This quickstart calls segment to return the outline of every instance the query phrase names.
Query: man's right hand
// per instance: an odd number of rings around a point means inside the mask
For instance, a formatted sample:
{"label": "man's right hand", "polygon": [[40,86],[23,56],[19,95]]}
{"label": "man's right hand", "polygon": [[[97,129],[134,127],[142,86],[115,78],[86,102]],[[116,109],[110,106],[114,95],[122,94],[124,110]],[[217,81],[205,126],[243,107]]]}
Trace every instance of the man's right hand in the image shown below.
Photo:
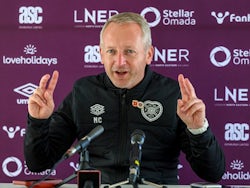
{"label": "man's right hand", "polygon": [[[55,105],[54,103],[53,94],[58,80],[59,74],[59,72],[58,71],[54,71],[52,76],[51,79],[49,74],[44,75],[41,79],[39,85],[39,86],[29,98],[28,103],[28,111],[30,115],[34,118],[41,119],[45,119],[49,118],[52,114],[54,110]],[[50,78],[50,82],[49,80]]]}

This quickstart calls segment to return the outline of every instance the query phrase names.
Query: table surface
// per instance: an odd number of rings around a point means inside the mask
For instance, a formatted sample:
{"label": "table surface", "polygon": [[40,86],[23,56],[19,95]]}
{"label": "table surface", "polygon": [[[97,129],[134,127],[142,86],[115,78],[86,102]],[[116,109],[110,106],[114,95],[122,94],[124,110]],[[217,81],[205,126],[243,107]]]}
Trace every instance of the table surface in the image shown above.
{"label": "table surface", "polygon": [[[26,186],[22,185],[15,185],[11,183],[0,183],[0,188],[26,188]],[[190,185],[167,185],[167,188],[190,188]],[[61,186],[59,187],[61,188],[77,188],[77,184],[66,184]],[[153,187],[155,188],[155,186],[145,185],[138,185],[139,188],[141,187],[142,188],[153,188]],[[132,186],[130,185],[124,185],[121,187],[128,188],[132,188]],[[103,188],[105,185],[100,186]]]}
{"label": "table surface", "polygon": [[[0,183],[0,188],[26,188],[26,186],[22,185],[17,185],[10,183]],[[189,185],[166,185],[167,188],[191,188],[191,186]],[[228,186],[225,187],[236,188],[250,188],[250,185],[230,185]],[[77,185],[78,184],[67,184],[60,186],[60,188],[78,188]],[[149,185],[138,185],[139,188],[160,188],[155,186]],[[125,188],[132,188],[132,186],[130,185],[123,185],[120,187]],[[105,186],[106,185],[101,185],[101,188],[104,188]],[[204,188],[206,188],[205,186]],[[212,188],[211,186],[210,188]]]}

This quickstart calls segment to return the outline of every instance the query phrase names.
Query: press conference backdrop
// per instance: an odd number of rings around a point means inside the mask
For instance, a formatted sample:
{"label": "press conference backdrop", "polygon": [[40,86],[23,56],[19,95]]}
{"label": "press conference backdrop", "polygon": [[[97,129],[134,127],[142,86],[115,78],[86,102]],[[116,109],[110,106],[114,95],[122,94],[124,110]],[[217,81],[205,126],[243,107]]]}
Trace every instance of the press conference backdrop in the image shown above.
{"label": "press conference backdrop", "polygon": [[[26,166],[23,154],[23,141],[25,133],[27,110],[27,100],[39,83],[40,77],[46,73],[52,73],[56,68],[61,73],[55,93],[56,107],[68,93],[74,81],[80,77],[99,73],[104,70],[98,53],[99,35],[100,29],[109,17],[120,12],[131,11],[139,13],[145,17],[151,27],[155,52],[151,68],[163,74],[176,79],[178,74],[181,73],[190,78],[196,89],[198,97],[202,98],[206,104],[207,115],[210,125],[226,155],[226,171],[221,180],[220,184],[250,184],[250,149],[249,144],[250,104],[249,100],[250,48],[250,1],[246,0],[236,1],[223,0],[219,1],[199,0],[200,1],[188,0],[184,1],[172,0],[150,1],[152,0],[128,1],[107,0],[103,1],[91,0],[92,1],[83,0],[68,1],[62,0],[44,1],[24,0],[0,0],[0,54],[1,58],[0,67],[0,98],[1,102],[0,121],[0,162],[1,166],[0,175],[0,182],[10,182],[15,179],[38,179],[49,172],[33,173]],[[51,178],[65,178],[74,172],[78,165],[78,156],[74,156],[61,164],[52,173]],[[179,180],[182,185],[201,180],[192,171],[183,154],[180,159],[179,170]]]}

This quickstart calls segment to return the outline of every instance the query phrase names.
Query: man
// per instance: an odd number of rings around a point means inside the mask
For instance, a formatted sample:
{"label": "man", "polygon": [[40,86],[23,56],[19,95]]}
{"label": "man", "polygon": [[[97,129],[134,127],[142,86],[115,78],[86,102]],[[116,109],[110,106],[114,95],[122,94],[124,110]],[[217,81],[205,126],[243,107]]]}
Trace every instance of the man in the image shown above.
{"label": "man", "polygon": [[[104,26],[100,35],[100,51],[102,63],[105,68],[105,73],[80,79],[74,85],[72,90],[55,112],[54,108],[53,93],[57,83],[59,75],[58,71],[54,71],[52,77],[47,74],[41,78],[39,86],[29,99],[28,108],[29,115],[25,141],[25,156],[28,167],[33,171],[41,171],[52,167],[61,157],[76,139],[80,139],[100,123],[104,127],[104,133],[94,140],[88,147],[90,155],[90,165],[102,171],[102,183],[113,184],[127,179],[129,172],[130,135],[136,128],[144,131],[146,137],[142,152],[140,178],[159,184],[178,184],[177,175],[178,158],[181,151],[185,153],[186,157],[195,173],[201,178],[207,181],[218,182],[221,178],[225,169],[225,159],[222,151],[208,125],[205,112],[205,104],[198,98],[190,81],[181,74],[178,77],[178,82],[151,71],[149,65],[151,63],[154,51],[152,45],[150,28],[144,18],[134,13],[121,13],[110,18]],[[94,122],[95,117],[101,118],[101,123]]]}

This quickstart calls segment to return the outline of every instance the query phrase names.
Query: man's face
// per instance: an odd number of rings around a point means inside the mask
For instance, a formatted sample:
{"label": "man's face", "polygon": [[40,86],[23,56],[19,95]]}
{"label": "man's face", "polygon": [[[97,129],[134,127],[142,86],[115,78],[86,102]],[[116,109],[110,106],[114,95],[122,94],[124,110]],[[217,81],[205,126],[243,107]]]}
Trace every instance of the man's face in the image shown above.
{"label": "man's face", "polygon": [[115,23],[110,23],[103,33],[102,39],[103,43],[100,47],[101,60],[107,74],[114,85],[119,88],[125,88],[130,89],[137,85],[144,77],[145,70],[145,66],[151,63],[152,58],[153,54],[153,47],[147,50],[146,50],[144,45],[142,36],[142,32],[138,24],[134,23],[119,24]]}

